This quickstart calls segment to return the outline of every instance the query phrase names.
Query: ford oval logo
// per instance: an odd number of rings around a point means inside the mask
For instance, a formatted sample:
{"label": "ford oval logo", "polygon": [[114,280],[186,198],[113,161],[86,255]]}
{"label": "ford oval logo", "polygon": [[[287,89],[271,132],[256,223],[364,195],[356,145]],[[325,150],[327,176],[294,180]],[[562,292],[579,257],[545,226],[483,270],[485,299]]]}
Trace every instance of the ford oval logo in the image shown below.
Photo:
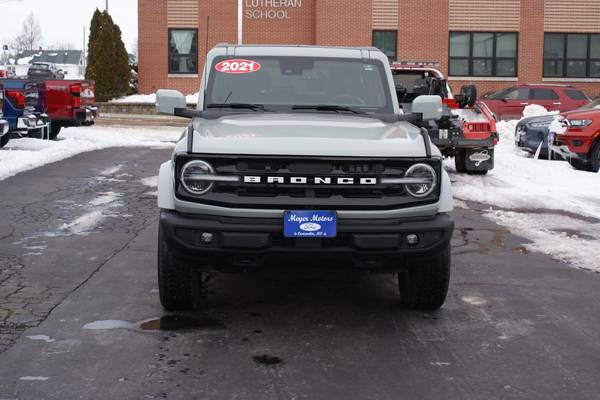
{"label": "ford oval logo", "polygon": [[316,223],[303,223],[305,224],[301,224],[299,227],[302,231],[311,232],[315,232],[320,230],[321,229],[321,225]]}

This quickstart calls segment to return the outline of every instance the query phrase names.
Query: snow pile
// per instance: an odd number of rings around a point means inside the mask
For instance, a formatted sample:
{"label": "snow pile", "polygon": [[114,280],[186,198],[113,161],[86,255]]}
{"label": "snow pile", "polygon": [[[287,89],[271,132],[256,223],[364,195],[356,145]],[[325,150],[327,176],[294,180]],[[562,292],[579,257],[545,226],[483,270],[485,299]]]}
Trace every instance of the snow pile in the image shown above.
{"label": "snow pile", "polygon": [[523,113],[523,118],[533,117],[540,116],[558,114],[558,111],[549,112],[542,106],[535,104],[530,104],[525,107]]}
{"label": "snow pile", "polygon": [[491,211],[484,216],[508,228],[514,233],[527,238],[533,242],[523,246],[527,249],[547,254],[560,261],[570,263],[581,268],[600,272],[600,261],[598,257],[600,250],[600,223],[593,223],[583,219],[549,213],[532,213],[508,211]]}
{"label": "snow pile", "polygon": [[[486,176],[471,176],[464,174],[452,174],[454,196],[459,200],[480,202],[492,206],[486,216],[510,229],[514,233],[525,237],[533,241],[529,248],[550,254],[557,259],[570,262],[577,266],[600,271],[600,224],[594,222],[600,222],[600,174],[574,170],[566,161],[535,160],[528,154],[516,148],[514,144],[516,121],[501,121],[497,126],[501,141],[495,150],[495,168]],[[445,160],[445,167],[451,174],[454,170],[454,160]],[[536,107],[530,107],[527,113],[542,112]],[[585,241],[578,236],[585,230]],[[595,252],[594,258],[590,256],[589,251]],[[572,217],[560,217],[566,213]],[[585,258],[576,254],[585,254]]]}
{"label": "snow pile", "polygon": [[17,60],[17,65],[30,65],[34,58],[34,56],[29,56],[31,57],[23,57]]}
{"label": "snow pile", "polygon": [[62,131],[58,141],[51,141],[27,138],[11,140],[0,152],[0,180],[16,175],[17,173],[37,168],[43,165],[59,161],[81,153],[115,147],[172,147],[181,135],[181,128],[162,128],[158,129],[146,128],[128,128],[100,127],[91,127],[70,128]]}
{"label": "snow pile", "polygon": [[[109,102],[113,103],[128,103],[151,104],[156,104],[156,94],[141,95],[137,95],[132,95],[123,97],[118,99],[114,99]],[[186,100],[187,104],[197,104],[199,96],[199,92],[187,95]]]}

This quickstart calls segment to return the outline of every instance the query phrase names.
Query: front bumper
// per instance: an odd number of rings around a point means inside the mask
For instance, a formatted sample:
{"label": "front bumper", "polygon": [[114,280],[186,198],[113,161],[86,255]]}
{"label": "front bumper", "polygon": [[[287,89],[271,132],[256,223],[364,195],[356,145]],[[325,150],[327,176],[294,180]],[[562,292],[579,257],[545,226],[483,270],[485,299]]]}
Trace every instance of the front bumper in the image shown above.
{"label": "front bumper", "polygon": [[99,114],[98,107],[92,106],[86,106],[80,109],[75,112],[76,118],[76,125],[93,125]]}
{"label": "front bumper", "polygon": [[442,151],[446,149],[460,149],[464,148],[468,149],[491,148],[495,146],[494,135],[493,135],[486,139],[478,139],[456,138],[450,138],[446,139],[442,138],[432,138],[432,142]]}
{"label": "front bumper", "polygon": [[[374,220],[338,219],[338,237],[329,239],[307,239],[285,238],[283,234],[283,220],[271,218],[239,218],[185,214],[166,210],[161,212],[160,228],[169,244],[178,256],[192,260],[199,265],[209,265],[215,268],[230,268],[242,270],[267,266],[308,268],[314,266],[353,268],[371,271],[396,271],[402,269],[403,261],[407,256],[429,255],[441,251],[450,241],[455,224],[449,214],[441,214],[427,218],[393,219]],[[418,245],[410,246],[404,241],[408,234],[417,234],[420,240]],[[213,240],[206,244],[202,239],[203,232],[213,234]]]}
{"label": "front bumper", "polygon": [[550,147],[551,151],[558,154],[566,160],[575,159],[584,162],[587,160],[587,153],[578,153],[574,152],[570,149],[568,145],[555,142],[555,143],[551,144]]}
{"label": "front bumper", "polygon": [[535,153],[540,145],[542,143],[541,153],[546,155],[549,148],[548,139],[549,135],[549,131],[547,127],[541,127],[535,128],[528,125],[517,125],[515,132],[515,146],[529,153]]}
{"label": "front bumper", "polygon": [[47,114],[27,114],[17,119],[17,130],[27,132],[35,130],[48,128],[50,120]]}

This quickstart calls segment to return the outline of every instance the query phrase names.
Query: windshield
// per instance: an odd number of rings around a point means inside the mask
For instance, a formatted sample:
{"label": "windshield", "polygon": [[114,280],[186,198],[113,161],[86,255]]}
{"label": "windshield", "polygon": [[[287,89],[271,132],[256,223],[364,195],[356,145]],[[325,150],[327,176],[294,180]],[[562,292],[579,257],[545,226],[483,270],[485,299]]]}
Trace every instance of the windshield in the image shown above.
{"label": "windshield", "polygon": [[262,106],[253,108],[254,111],[260,110],[305,112],[312,106],[325,106],[313,111],[332,112],[344,112],[336,108],[345,107],[360,113],[393,114],[393,108],[384,66],[381,62],[372,60],[329,58],[245,56],[244,59],[217,58],[213,64],[209,79],[206,96],[206,108],[221,104],[245,105],[249,104]]}
{"label": "windshield", "polygon": [[514,90],[514,89],[515,88],[512,87],[504,89],[495,92],[484,97],[491,100],[501,100],[505,99],[510,92]]}
{"label": "windshield", "polygon": [[45,70],[51,69],[50,68],[48,64],[32,64],[30,68],[34,69]]}

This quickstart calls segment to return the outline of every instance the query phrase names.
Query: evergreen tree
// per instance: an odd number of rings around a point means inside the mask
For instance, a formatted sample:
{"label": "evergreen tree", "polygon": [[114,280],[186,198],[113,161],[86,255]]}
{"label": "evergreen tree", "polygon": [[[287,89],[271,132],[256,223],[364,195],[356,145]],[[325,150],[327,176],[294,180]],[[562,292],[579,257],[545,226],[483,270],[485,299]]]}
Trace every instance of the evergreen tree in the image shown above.
{"label": "evergreen tree", "polygon": [[87,61],[86,74],[85,75],[86,79],[95,80],[96,78],[96,70],[100,64],[98,57],[98,48],[99,42],[98,40],[102,22],[102,14],[97,8],[93,15],[90,27],[90,33],[88,43],[88,54]]}
{"label": "evergreen tree", "polygon": [[99,101],[106,101],[120,97],[127,93],[129,86],[130,74],[128,56],[121,37],[121,31],[106,11],[102,12],[96,10],[93,17],[90,29],[88,61],[88,65],[86,71],[86,79],[96,80],[96,99]]}

